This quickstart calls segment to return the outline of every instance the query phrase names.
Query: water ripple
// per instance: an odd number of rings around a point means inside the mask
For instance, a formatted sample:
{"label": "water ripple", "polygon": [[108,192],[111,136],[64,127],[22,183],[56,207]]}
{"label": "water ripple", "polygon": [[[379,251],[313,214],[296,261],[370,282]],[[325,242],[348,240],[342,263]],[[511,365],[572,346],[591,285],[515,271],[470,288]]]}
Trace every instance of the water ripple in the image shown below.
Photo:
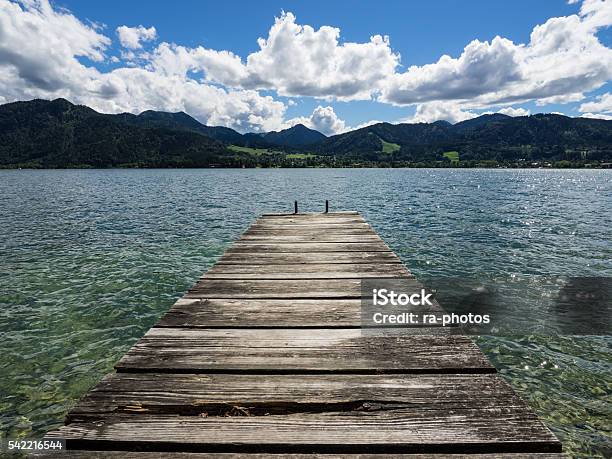
{"label": "water ripple", "polygon": [[[46,430],[58,426],[67,410],[81,397],[218,257],[261,212],[290,211],[296,198],[302,211],[321,211],[327,198],[333,209],[360,210],[391,247],[421,280],[464,277],[507,284],[514,279],[532,279],[534,308],[548,290],[544,280],[556,276],[612,276],[610,232],[612,225],[611,171],[495,170],[280,170],[262,170],[206,170],[0,171],[0,331],[3,337],[0,346],[0,432],[7,437],[39,437]],[[482,337],[477,341],[503,375],[560,436],[569,451],[584,456],[612,456],[610,426],[612,386],[609,337],[506,338]]]}

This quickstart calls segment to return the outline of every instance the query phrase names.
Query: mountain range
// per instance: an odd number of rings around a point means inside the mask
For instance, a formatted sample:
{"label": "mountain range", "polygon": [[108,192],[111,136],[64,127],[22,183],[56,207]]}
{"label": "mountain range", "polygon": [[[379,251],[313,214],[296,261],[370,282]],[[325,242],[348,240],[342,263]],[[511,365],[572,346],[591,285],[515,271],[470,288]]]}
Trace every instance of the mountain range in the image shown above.
{"label": "mountain range", "polygon": [[0,167],[233,167],[314,166],[459,166],[528,165],[549,162],[595,165],[612,160],[612,121],[569,117],[553,114],[512,117],[500,114],[488,114],[454,124],[442,120],[432,123],[400,124],[380,123],[329,137],[300,124],[277,132],[241,134],[231,128],[206,126],[184,112],[172,113],[148,110],[137,115],[128,113],[104,114],[82,105],[75,105],[64,99],[50,101],[37,99],[0,105]]}
{"label": "mountain range", "polygon": [[265,141],[275,145],[278,145],[290,147],[306,147],[323,141],[326,137],[325,135],[315,130],[308,128],[302,124],[297,124],[290,128],[279,131],[274,131],[264,134],[262,137]]}

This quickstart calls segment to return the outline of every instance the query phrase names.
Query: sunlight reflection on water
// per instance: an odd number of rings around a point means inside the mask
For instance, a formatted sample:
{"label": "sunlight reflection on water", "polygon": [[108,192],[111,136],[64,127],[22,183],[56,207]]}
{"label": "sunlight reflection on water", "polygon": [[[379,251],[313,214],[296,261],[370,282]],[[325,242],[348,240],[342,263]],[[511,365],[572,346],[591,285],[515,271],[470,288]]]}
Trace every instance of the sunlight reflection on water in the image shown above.
{"label": "sunlight reflection on water", "polygon": [[[505,284],[514,277],[541,279],[550,276],[611,276],[612,178],[611,171],[541,170],[347,170],[267,170],[126,170],[0,171],[0,329],[3,338],[0,347],[0,430],[9,436],[39,437],[45,430],[59,425],[67,409],[90,388],[190,285],[218,258],[226,247],[262,212],[290,211],[295,198],[303,211],[321,211],[327,198],[332,209],[359,210],[422,282],[445,277],[466,277]],[[570,449],[587,455],[612,453],[609,429],[611,382],[610,373],[610,338],[592,337],[544,339],[532,336],[516,338],[482,337],[477,341],[500,371],[544,418]],[[547,287],[534,282],[533,308],[539,307],[534,298]]]}

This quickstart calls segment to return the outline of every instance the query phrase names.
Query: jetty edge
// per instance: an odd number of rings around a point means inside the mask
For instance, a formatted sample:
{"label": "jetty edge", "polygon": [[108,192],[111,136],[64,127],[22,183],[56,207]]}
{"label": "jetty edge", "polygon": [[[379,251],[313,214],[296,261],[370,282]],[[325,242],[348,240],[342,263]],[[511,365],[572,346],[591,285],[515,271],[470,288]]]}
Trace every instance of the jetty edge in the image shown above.
{"label": "jetty edge", "polygon": [[65,426],[48,433],[47,439],[65,439],[68,457],[186,457],[232,457],[243,454],[295,456],[306,454],[359,455],[426,455],[430,457],[517,457],[552,458],[563,457],[561,443],[498,373],[469,337],[444,333],[432,326],[431,334],[368,336],[361,333],[361,278],[415,278],[358,212],[299,213],[294,214],[263,214],[115,366],[116,372],[107,375],[77,403],[67,416]]}

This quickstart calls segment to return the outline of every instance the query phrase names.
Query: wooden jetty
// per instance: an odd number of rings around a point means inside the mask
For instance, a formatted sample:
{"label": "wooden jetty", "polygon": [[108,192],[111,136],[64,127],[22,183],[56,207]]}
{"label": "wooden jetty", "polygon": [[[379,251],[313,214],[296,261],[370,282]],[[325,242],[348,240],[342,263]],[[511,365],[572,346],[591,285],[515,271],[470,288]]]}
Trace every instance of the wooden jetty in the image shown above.
{"label": "wooden jetty", "polygon": [[458,454],[475,454],[479,457],[561,457],[561,443],[512,390],[469,337],[437,333],[413,336],[365,336],[360,331],[361,278],[413,278],[405,266],[357,212],[339,212],[320,214],[265,214],[257,220],[143,338],[116,365],[116,372],[108,375],[69,412],[65,425],[47,437],[66,439],[71,457],[169,457],[173,451],[179,457],[234,457],[241,454],[282,455],[317,453],[339,455],[364,454],[425,454],[432,458]]}

